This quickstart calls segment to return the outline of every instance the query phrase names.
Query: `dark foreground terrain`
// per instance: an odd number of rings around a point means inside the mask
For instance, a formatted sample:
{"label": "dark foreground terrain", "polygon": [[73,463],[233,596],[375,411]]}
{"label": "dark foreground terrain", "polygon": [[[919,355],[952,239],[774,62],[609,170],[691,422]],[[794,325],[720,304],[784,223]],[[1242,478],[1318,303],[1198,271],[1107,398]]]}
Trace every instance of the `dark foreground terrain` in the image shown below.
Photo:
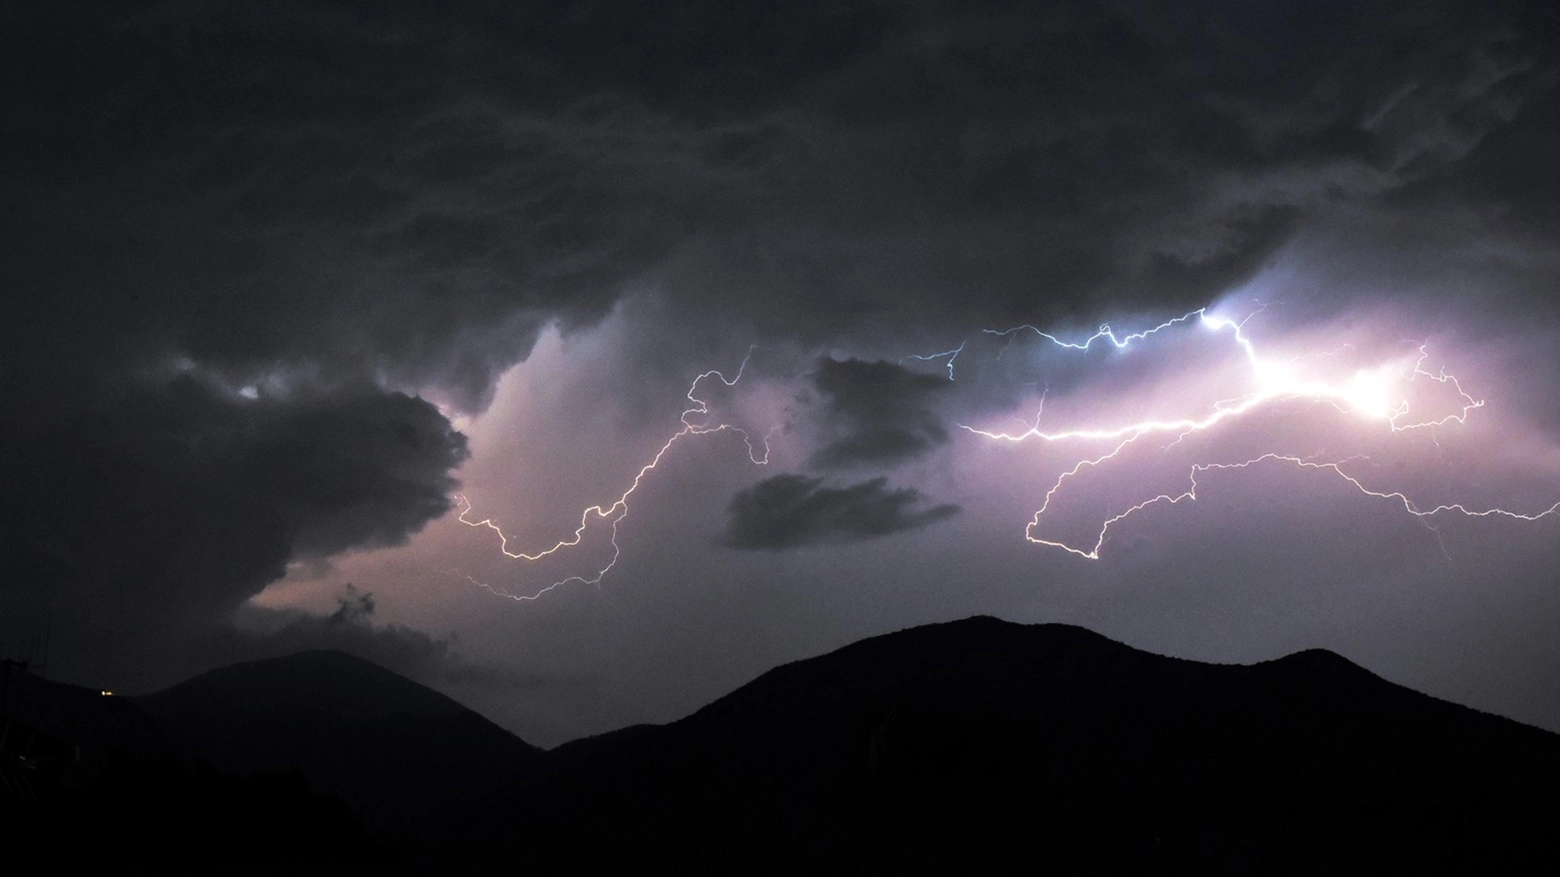
{"label": "dark foreground terrain", "polygon": [[332,873],[552,873],[649,872],[800,873],[1312,874],[1557,873],[1560,851],[1551,839],[1560,809],[1560,736],[1428,697],[1386,682],[1330,652],[1310,651],[1251,666],[1208,665],[1145,654],[1077,627],[972,619],[889,634],[776,669],[677,723],[629,728],[542,752],[438,694],[349,655],[317,652],[218,670],[134,702],[33,680],[10,683],[5,770],[28,784],[4,798],[15,850],[47,846],[59,865],[86,861],[104,870],[292,871],[297,865]]}

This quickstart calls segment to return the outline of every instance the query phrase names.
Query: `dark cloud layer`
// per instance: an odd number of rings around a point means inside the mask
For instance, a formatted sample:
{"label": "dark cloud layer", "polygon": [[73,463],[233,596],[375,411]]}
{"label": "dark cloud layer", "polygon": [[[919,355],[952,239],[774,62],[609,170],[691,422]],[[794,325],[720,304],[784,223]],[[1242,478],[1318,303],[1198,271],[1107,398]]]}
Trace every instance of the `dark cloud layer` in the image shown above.
{"label": "dark cloud layer", "polygon": [[949,387],[946,378],[913,373],[894,363],[853,359],[839,360],[825,357],[812,377],[812,385],[825,398],[822,427],[824,434],[823,443],[810,460],[814,466],[835,467],[860,464],[881,465],[897,463],[919,456],[947,442],[948,431],[929,403]]}
{"label": "dark cloud layer", "polygon": [[394,544],[448,508],[449,470],[465,456],[465,442],[428,403],[402,395],[373,392],[298,400],[225,398],[191,380],[179,379],[159,391],[124,397],[66,420],[8,433],[7,480],[27,500],[7,529],[21,536],[5,557],[8,580],[17,583],[66,583],[90,599],[130,604],[146,601],[148,611],[166,611],[165,601],[177,592],[200,591],[196,605],[219,605],[254,592],[292,558],[324,557],[349,547]]}
{"label": "dark cloud layer", "polygon": [[1179,309],[1200,304],[1242,279],[1322,208],[1447,185],[1445,171],[1552,90],[1556,67],[1542,11],[1471,4],[1273,6],[1088,2],[967,8],[930,3],[729,5],[683,2],[651,12],[628,4],[464,4],[450,11],[417,4],[146,4],[110,15],[94,4],[40,4],[8,16],[5,183],[15,239],[31,256],[8,285],[36,291],[23,313],[36,327],[139,357],[176,349],[209,366],[252,377],[282,358],[334,374],[437,385],[466,407],[481,407],[496,373],[525,355],[541,322],[589,323],[604,314],[629,281],[652,280],[705,318],[746,320],[809,337],[950,317],[966,325],[1007,324],[1144,307]]}
{"label": "dark cloud layer", "polygon": [[824,486],[823,479],[785,473],[767,479],[738,493],[730,503],[725,545],[748,550],[782,550],[808,545],[864,540],[926,526],[957,514],[959,507],[950,503],[924,507],[922,495],[914,488],[890,488],[885,476],[841,487]]}
{"label": "dark cloud layer", "polygon": [[8,490],[0,565],[10,620],[53,625],[72,640],[78,659],[108,660],[127,643],[146,641],[177,651],[178,641],[159,638],[170,627],[215,622],[281,575],[292,560],[327,557],[350,548],[395,545],[448,509],[449,471],[465,457],[466,442],[427,401],[366,388],[314,396],[247,399],[181,375],[163,385],[128,388],[52,419],[7,423],[0,467]]}

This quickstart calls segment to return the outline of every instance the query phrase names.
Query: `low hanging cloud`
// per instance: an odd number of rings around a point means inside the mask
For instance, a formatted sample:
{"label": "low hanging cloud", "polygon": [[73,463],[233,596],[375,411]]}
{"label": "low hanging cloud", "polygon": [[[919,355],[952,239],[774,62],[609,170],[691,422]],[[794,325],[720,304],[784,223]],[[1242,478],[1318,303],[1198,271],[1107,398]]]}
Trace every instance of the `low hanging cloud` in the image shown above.
{"label": "low hanging cloud", "polygon": [[826,438],[812,458],[812,465],[826,468],[856,465],[882,465],[900,463],[926,453],[947,442],[949,435],[941,417],[931,408],[931,400],[946,391],[949,383],[945,378],[912,372],[894,363],[854,359],[840,360],[824,357],[812,378],[813,387],[825,398],[823,428]]}
{"label": "low hanging cloud", "polygon": [[824,486],[823,479],[796,474],[781,474],[740,492],[730,501],[728,527],[723,541],[728,546],[746,550],[782,550],[808,545],[859,541],[924,527],[955,515],[961,508],[953,503],[924,507],[922,494],[914,488],[890,488],[884,476],[841,487]]}
{"label": "low hanging cloud", "polygon": [[428,402],[402,394],[362,387],[252,398],[183,375],[163,384],[134,386],[57,419],[35,421],[9,431],[0,474],[12,488],[0,506],[8,522],[0,562],[8,624],[50,624],[59,634],[58,665],[109,666],[125,648],[179,649],[153,633],[218,623],[297,561],[327,558],[350,548],[396,545],[447,511],[454,481],[449,472],[467,457],[467,440]]}
{"label": "low hanging cloud", "polygon": [[335,596],[336,608],[328,616],[289,608],[269,608],[245,602],[233,615],[231,625],[190,625],[167,633],[179,636],[184,651],[177,662],[163,658],[161,667],[124,668],[102,675],[101,680],[129,693],[150,691],[179,680],[191,666],[215,666],[274,658],[308,650],[337,650],[352,654],[426,685],[445,688],[478,679],[503,692],[534,690],[543,681],[530,674],[519,673],[492,662],[472,658],[457,647],[454,634],[437,634],[376,618],[377,604],[375,593],[349,583]]}
{"label": "low hanging cloud", "polygon": [[268,609],[246,603],[235,616],[236,630],[210,637],[208,661],[217,664],[274,657],[305,650],[328,649],[346,651],[424,683],[437,684],[449,675],[481,669],[456,650],[449,636],[437,636],[398,624],[376,624],[376,602],[373,592],[348,583],[336,598],[337,609],[325,616],[284,609]]}

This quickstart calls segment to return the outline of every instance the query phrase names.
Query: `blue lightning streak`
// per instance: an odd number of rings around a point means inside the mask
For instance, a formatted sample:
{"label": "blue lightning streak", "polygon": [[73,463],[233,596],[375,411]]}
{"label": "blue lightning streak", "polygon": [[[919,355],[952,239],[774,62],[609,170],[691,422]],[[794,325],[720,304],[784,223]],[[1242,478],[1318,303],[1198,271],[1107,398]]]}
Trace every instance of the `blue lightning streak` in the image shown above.
{"label": "blue lightning streak", "polygon": [[899,363],[903,364],[905,360],[912,359],[922,361],[934,361],[947,357],[946,366],[950,382],[954,380],[955,361],[965,348],[967,342],[961,342],[958,347],[950,350],[931,354],[910,354],[900,358]]}
{"label": "blue lightning streak", "polygon": [[[983,333],[1009,339],[1008,347],[1019,334],[1027,330],[1061,348],[1080,351],[1088,351],[1096,341],[1102,340],[1119,349],[1125,349],[1133,343],[1147,338],[1164,330],[1197,317],[1207,320],[1215,319],[1207,316],[1205,307],[1174,318],[1148,329],[1119,337],[1108,323],[1101,325],[1097,331],[1082,342],[1067,342],[1032,325],[1027,324],[1003,330],[987,329]],[[1244,325],[1245,319],[1239,324],[1222,321],[1238,329]],[[944,354],[937,354],[930,357],[913,357],[920,359],[933,358]],[[1260,306],[1248,319],[1261,311]]]}
{"label": "blue lightning streak", "polygon": [[501,552],[510,559],[535,562],[580,545],[593,519],[610,523],[611,556],[607,563],[593,573],[569,575],[529,594],[516,594],[455,571],[456,575],[499,596],[516,601],[532,601],[561,586],[568,584],[597,585],[613,569],[622,554],[618,539],[618,527],[630,512],[629,500],[644,480],[661,462],[677,443],[688,437],[730,432],[740,436],[747,449],[749,460],[756,465],[767,465],[770,453],[769,441],[776,427],[772,427],[761,440],[762,454],[757,448],[750,433],[730,423],[711,423],[709,403],[695,395],[703,382],[712,378],[720,380],[727,387],[735,386],[742,378],[754,350],[750,348],[734,377],[728,379],[721,371],[712,369],[699,374],[692,382],[685,396],[690,404],[679,417],[680,427],[636,473],[626,490],[608,505],[591,505],[581,513],[580,520],[571,537],[559,541],[544,550],[532,552],[510,550],[510,538],[493,519],[473,520],[467,518],[474,506],[464,494],[455,495],[462,507],[456,520],[470,527],[489,529],[498,535]]}

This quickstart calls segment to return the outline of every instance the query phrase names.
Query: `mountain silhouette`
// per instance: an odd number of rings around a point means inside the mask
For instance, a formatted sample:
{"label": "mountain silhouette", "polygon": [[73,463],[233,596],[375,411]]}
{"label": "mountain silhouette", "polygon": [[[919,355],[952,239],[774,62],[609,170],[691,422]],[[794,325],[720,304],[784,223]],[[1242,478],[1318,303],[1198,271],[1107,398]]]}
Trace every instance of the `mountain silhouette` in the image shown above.
{"label": "mountain silhouette", "polygon": [[172,753],[177,747],[175,739],[131,700],[98,690],[52,681],[32,673],[14,669],[5,674],[4,693],[0,697],[0,711],[6,719],[25,725],[30,731],[70,742],[72,746],[85,748],[84,757],[95,760],[110,750],[137,756],[157,756]]}
{"label": "mountain silhouette", "polygon": [[162,691],[136,698],[136,703],[175,735],[186,751],[231,772],[292,771],[302,774],[316,790],[340,796],[369,827],[390,836],[448,836],[461,833],[471,811],[479,811],[511,796],[523,783],[542,752],[452,699],[361,658],[340,651],[309,651],[216,669]]}
{"label": "mountain silhouette", "polygon": [[[145,717],[121,722],[143,740],[170,740],[186,758],[206,759],[226,773],[218,776],[164,764],[161,785],[221,814],[286,809],[293,832],[314,831],[312,844],[335,839],[344,871],[439,873],[709,873],[1406,874],[1546,872],[1558,864],[1550,837],[1560,774],[1560,736],[1426,696],[1387,682],[1331,652],[1310,650],[1254,665],[1214,665],[1147,654],[1076,626],[1016,624],[979,617],[891,633],[774,669],[684,719],[661,726],[637,726],[540,751],[442,695],[346,653],[312,652],[224,668],[113,708],[144,710]],[[343,799],[395,859],[364,857],[346,818],[322,794]],[[295,787],[233,780],[224,777],[295,777]],[[271,851],[282,871],[317,863]],[[110,799],[134,807],[133,794]]]}
{"label": "mountain silhouette", "polygon": [[278,873],[335,874],[383,873],[395,864],[340,799],[317,793],[298,772],[225,773],[206,762],[183,757],[177,737],[125,697],[51,681],[12,666],[0,698],[0,815],[10,856],[18,865],[99,874],[138,873]]}
{"label": "mountain silhouette", "polygon": [[794,873],[820,869],[878,873],[1460,873],[1527,868],[1556,858],[1548,839],[1560,774],[1560,737],[1431,698],[1382,680],[1333,653],[1315,650],[1256,665],[1213,665],[1150,655],[1077,627],[970,619],[884,635],[771,671],[683,720],[659,727],[637,727],[564,745],[555,750],[518,823],[539,826],[530,847],[592,871],[628,871],[650,866],[688,872]]}

